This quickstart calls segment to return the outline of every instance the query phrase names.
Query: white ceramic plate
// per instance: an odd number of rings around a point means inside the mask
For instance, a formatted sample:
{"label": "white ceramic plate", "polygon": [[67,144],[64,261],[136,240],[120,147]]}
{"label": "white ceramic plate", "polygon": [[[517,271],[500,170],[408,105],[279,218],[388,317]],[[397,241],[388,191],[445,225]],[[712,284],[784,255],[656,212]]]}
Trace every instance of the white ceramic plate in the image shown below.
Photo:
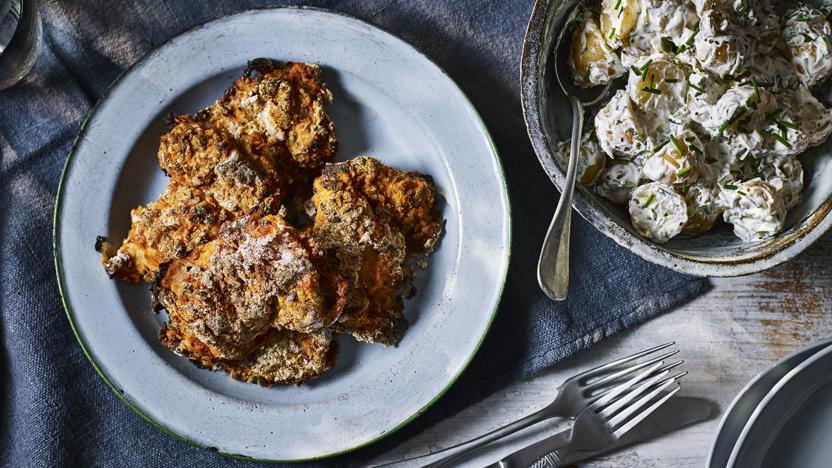
{"label": "white ceramic plate", "polygon": [[712,468],[722,468],[726,466],[739,437],[744,427],[760,403],[776,384],[793,369],[820,350],[830,345],[829,340],[796,352],[782,359],[772,367],[760,373],[743,388],[726,411],[720,424],[709,458],[707,465]]}
{"label": "white ceramic plate", "polygon": [[772,388],[753,413],[740,436],[728,462],[728,467],[745,468],[776,468],[790,466],[805,468],[828,468],[832,459],[832,403],[832,346],[828,346],[813,355],[793,369]]}
{"label": "white ceramic plate", "polygon": [[[59,283],[68,317],[86,354],[104,379],[133,409],[161,428],[195,444],[229,454],[269,460],[297,460],[329,456],[369,444],[409,422],[443,394],[473,357],[491,322],[500,297],[508,265],[510,228],[508,199],[501,168],[486,128],[465,96],[442,70],[409,44],[364,22],[342,15],[312,9],[280,8],[246,12],[214,21],[176,37],[141,60],[114,84],[85,122],[61,181],[55,215],[55,253]],[[406,304],[405,314],[411,325],[397,348],[361,344],[342,336],[338,366],[312,385],[264,388],[231,380],[225,374],[199,369],[159,344],[156,337],[162,318],[151,313],[147,285],[131,286],[107,279],[93,245],[98,234],[119,241],[127,232],[131,207],[154,200],[167,184],[155,157],[166,114],[193,112],[215,100],[242,70],[247,60],[258,57],[319,63],[336,102],[329,108],[341,142],[340,161],[368,153],[395,167],[431,175],[444,199],[445,234],[437,251],[416,283],[419,293]]]}

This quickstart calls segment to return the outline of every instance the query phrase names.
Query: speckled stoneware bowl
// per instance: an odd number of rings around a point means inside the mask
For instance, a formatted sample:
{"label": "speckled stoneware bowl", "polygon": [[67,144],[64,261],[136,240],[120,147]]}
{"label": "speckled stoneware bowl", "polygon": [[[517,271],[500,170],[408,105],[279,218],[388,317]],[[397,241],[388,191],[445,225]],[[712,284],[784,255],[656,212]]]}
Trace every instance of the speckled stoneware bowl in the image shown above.
{"label": "speckled stoneware bowl", "polygon": [[[810,246],[832,226],[832,142],[828,141],[823,145],[812,149],[800,156],[805,172],[805,188],[801,203],[789,210],[784,231],[774,238],[758,243],[744,243],[733,235],[730,225],[718,225],[714,230],[698,237],[678,237],[665,244],[656,244],[639,236],[632,227],[626,209],[615,205],[597,195],[592,189],[578,185],[573,202],[576,210],[599,230],[619,244],[647,260],[681,272],[701,276],[737,276],[758,272],[788,261]],[[554,69],[553,46],[562,26],[567,2],[559,0],[538,0],[534,6],[526,34],[521,64],[521,94],[527,128],[532,144],[545,171],[559,189],[563,187],[566,166],[552,156],[558,143],[570,137],[571,115],[569,105],[557,84]],[[832,87],[826,86],[822,93],[827,105],[832,99]]]}

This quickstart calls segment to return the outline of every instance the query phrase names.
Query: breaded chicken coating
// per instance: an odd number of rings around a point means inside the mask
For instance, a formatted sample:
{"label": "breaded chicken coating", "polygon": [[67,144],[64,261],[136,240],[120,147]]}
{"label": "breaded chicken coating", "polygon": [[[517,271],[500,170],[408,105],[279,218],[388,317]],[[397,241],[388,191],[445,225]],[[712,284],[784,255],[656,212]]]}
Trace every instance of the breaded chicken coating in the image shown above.
{"label": "breaded chicken coating", "polygon": [[145,207],[139,206],[131,211],[131,227],[123,244],[117,251],[100,236],[97,242],[96,249],[103,254],[105,271],[112,277],[131,282],[152,281],[162,265],[174,259],[184,257],[192,250],[216,237],[222,224],[229,219],[229,213],[221,208],[213,198],[207,196],[202,189],[187,186],[172,180],[164,194],[155,201]]}
{"label": "breaded chicken coating", "polygon": [[166,310],[172,323],[177,323],[184,334],[194,336],[205,345],[213,356],[223,359],[238,360],[247,357],[258,345],[258,339],[274,328],[305,332],[315,331],[331,325],[339,316],[346,302],[346,281],[323,270],[326,260],[316,246],[278,216],[274,215],[261,218],[243,218],[225,226],[217,239],[197,248],[186,258],[174,261],[162,272],[153,287],[154,303]]}
{"label": "breaded chicken coating", "polygon": [[433,249],[442,229],[442,220],[438,213],[432,184],[423,177],[390,168],[369,157],[361,157],[350,161],[327,166],[320,177],[314,181],[314,193],[309,207],[310,215],[313,219],[313,235],[323,249],[336,258],[337,271],[351,282],[349,300],[344,312],[335,325],[336,330],[350,334],[362,341],[393,345],[398,341],[406,325],[402,317],[403,299],[411,293],[410,281],[413,275],[413,264],[407,260],[412,256],[426,254]]}

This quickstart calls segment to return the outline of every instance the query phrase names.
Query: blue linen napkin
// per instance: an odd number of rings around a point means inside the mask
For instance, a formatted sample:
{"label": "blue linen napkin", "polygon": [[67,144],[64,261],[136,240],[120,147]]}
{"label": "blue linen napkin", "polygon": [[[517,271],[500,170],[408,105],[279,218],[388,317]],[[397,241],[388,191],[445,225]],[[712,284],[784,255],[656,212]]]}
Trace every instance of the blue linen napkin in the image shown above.
{"label": "blue linen napkin", "polygon": [[[44,29],[44,46],[34,71],[20,84],[0,93],[0,315],[0,464],[7,466],[241,466],[255,463],[226,459],[169,437],[129,410],[98,378],[75,341],[58,297],[51,248],[52,210],[61,170],[83,117],[119,73],[151,49],[192,26],[217,17],[270,3],[261,1],[75,0],[71,1],[41,1]],[[448,394],[409,426],[375,445],[323,462],[328,465],[358,465],[504,385],[529,376],[610,335],[653,316],[701,292],[707,282],[674,273],[645,262],[607,239],[578,217],[574,218],[572,253],[573,277],[569,300],[561,305],[548,301],[538,289],[534,275],[538,250],[558,198],[555,190],[539,166],[526,135],[519,100],[519,55],[532,0],[505,0],[482,2],[474,0],[357,0],[306,3],[350,14],[396,33],[428,54],[460,84],[483,116],[502,155],[513,209],[513,254],[501,309],[478,355]]]}

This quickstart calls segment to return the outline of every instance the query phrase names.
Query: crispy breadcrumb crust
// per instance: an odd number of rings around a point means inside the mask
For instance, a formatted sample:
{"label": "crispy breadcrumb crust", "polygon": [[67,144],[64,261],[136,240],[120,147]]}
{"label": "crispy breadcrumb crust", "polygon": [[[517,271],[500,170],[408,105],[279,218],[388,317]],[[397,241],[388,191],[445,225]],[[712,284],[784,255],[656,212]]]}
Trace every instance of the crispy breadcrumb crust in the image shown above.
{"label": "crispy breadcrumb crust", "polygon": [[335,325],[337,331],[347,333],[362,341],[391,345],[398,342],[407,324],[402,317],[403,298],[412,296],[411,282],[414,272],[414,262],[408,260],[423,256],[433,249],[441,233],[443,222],[438,212],[433,185],[422,176],[393,169],[369,157],[360,157],[349,161],[328,165],[314,182],[314,193],[309,206],[310,215],[313,219],[313,234],[322,248],[337,258],[338,272],[350,281],[350,297],[344,312]]}
{"label": "crispy breadcrumb crust", "polygon": [[226,224],[217,239],[197,248],[186,258],[174,261],[162,272],[152,288],[154,300],[168,312],[169,318],[179,324],[179,329],[197,338],[209,348],[212,355],[225,359],[239,360],[249,355],[257,346],[258,338],[274,328],[305,332],[312,332],[329,326],[338,318],[346,302],[346,281],[321,269],[323,253],[275,214],[261,218],[245,218]]}

